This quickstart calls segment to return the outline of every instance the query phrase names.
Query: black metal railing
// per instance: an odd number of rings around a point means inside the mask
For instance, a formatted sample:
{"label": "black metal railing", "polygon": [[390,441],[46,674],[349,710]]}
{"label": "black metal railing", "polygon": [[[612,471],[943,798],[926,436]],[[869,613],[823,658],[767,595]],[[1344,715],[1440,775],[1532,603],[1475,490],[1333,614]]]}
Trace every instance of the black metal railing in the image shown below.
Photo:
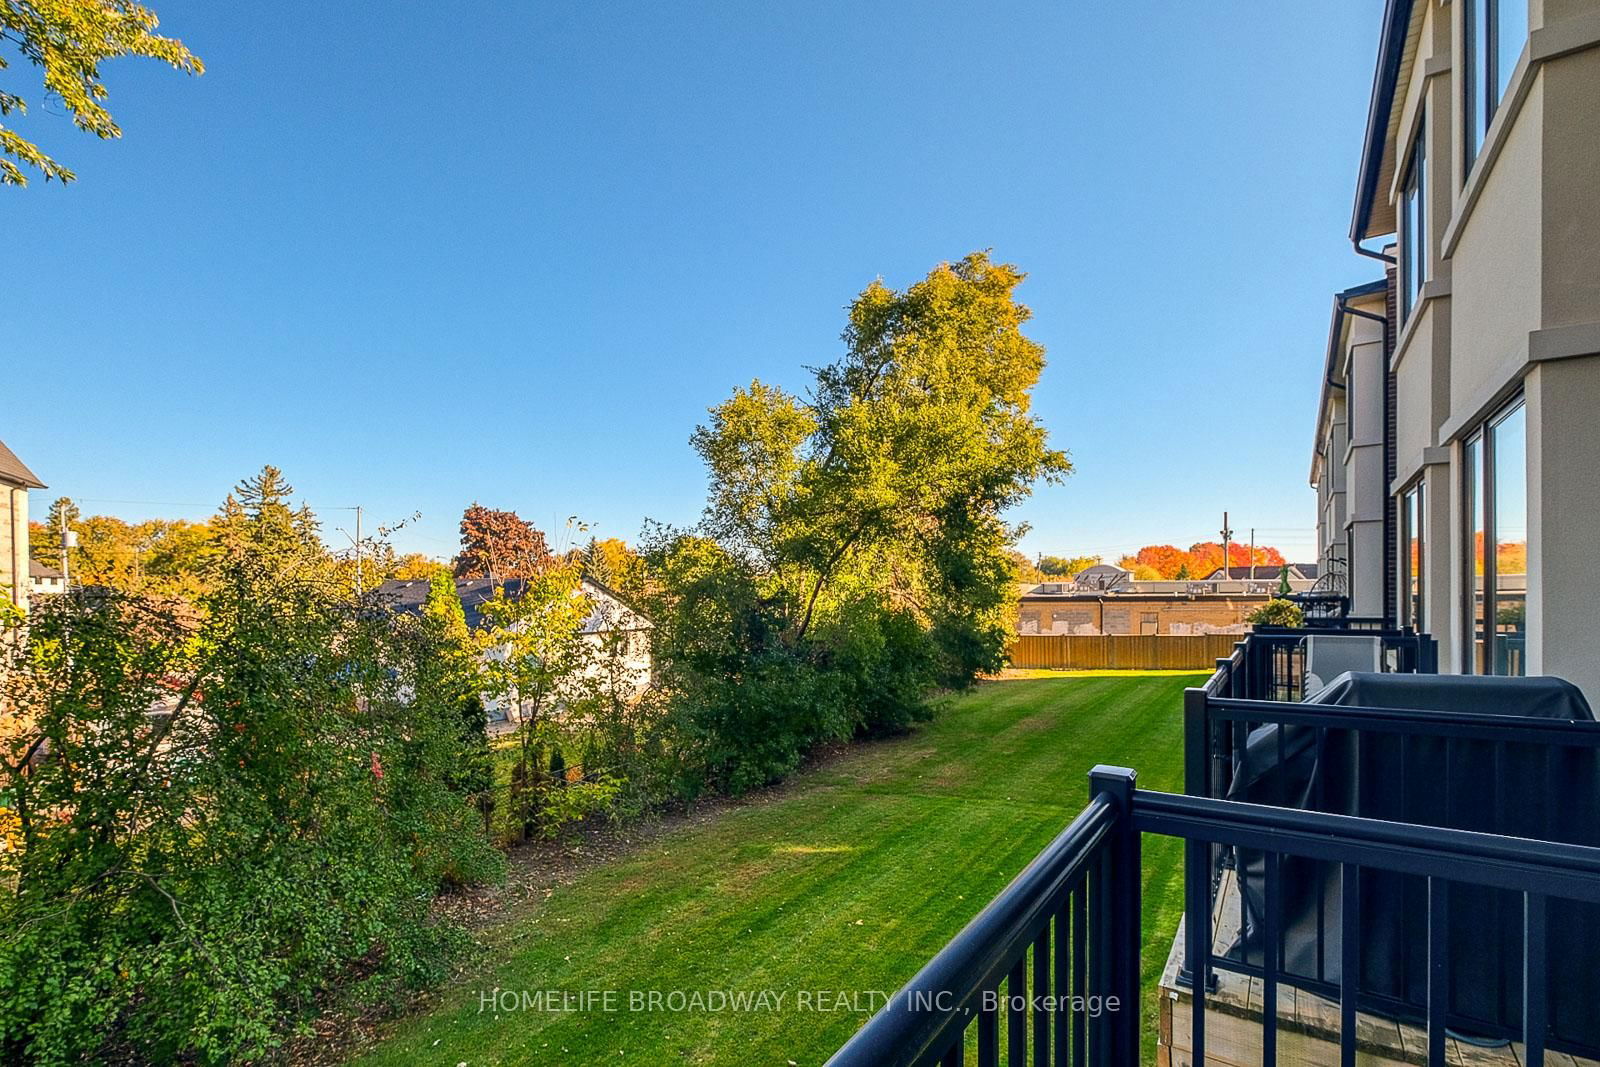
{"label": "black metal railing", "polygon": [[1091,774],[1091,798],[1083,812],[828,1062],[836,1067],[963,1064],[968,1045],[973,1045],[979,1065],[997,1065],[1004,1046],[1009,1064],[1025,1064],[1031,1047],[1034,1063],[1123,1064],[1137,1062],[1138,1014],[1139,843],[1126,816],[1131,806],[1132,778],[1100,768]]}
{"label": "black metal railing", "polygon": [[[1600,722],[1490,713],[1461,685],[1461,706],[1448,712],[1254,699],[1253,694],[1299,693],[1291,684],[1304,666],[1290,657],[1296,638],[1293,633],[1266,633],[1241,642],[1204,686],[1188,690],[1185,699],[1185,790],[1189,795],[1585,846],[1600,846]],[[1220,967],[1261,978],[1267,915],[1284,906],[1266,900],[1289,886],[1287,910],[1299,945],[1279,962],[1296,987],[1327,997],[1338,995],[1341,888],[1336,871],[1295,861],[1279,886],[1265,856],[1211,845],[1213,893],[1228,868],[1237,872],[1229,907],[1237,908],[1238,939],[1211,960]],[[1368,893],[1376,903],[1361,931],[1364,942],[1386,946],[1383,966],[1367,966],[1354,985],[1363,1009],[1401,1020],[1422,1020],[1428,1008],[1429,950],[1423,939],[1430,907],[1426,890],[1418,881],[1380,875],[1369,877]],[[1472,1033],[1506,1039],[1520,1030],[1523,1006],[1513,993],[1521,966],[1520,936],[1509,921],[1522,905],[1504,894],[1463,890],[1479,926],[1457,919],[1456,941],[1481,937],[1486,945],[1467,971],[1453,975],[1461,992],[1450,1003],[1450,1025]],[[1600,1025],[1586,1008],[1590,989],[1563,989],[1556,1004],[1556,1035],[1572,1048],[1600,1049]],[[1423,635],[1384,633],[1390,669],[1432,671],[1437,653]],[[1570,981],[1600,965],[1600,952],[1577,951],[1575,942],[1557,947],[1557,972]],[[1561,906],[1563,925],[1589,939],[1600,938],[1600,910]]]}
{"label": "black metal railing", "polygon": [[1236,646],[1231,656],[1216,660],[1216,671],[1204,688],[1216,695],[1249,699],[1297,701],[1303,699],[1308,637],[1345,636],[1372,638],[1380,641],[1383,670],[1401,673],[1437,673],[1437,642],[1427,634],[1390,628],[1355,626],[1335,628],[1258,627]]}
{"label": "black metal railing", "polygon": [[[1293,859],[1333,865],[1346,906],[1340,916],[1337,1044],[1340,1064],[1355,1065],[1363,941],[1359,935],[1369,872],[1422,878],[1427,899],[1426,1063],[1444,1065],[1455,943],[1446,935],[1462,888],[1488,889],[1520,896],[1521,1063],[1542,1067],[1549,1036],[1551,917],[1554,902],[1600,903],[1600,848],[1138,790],[1133,770],[1100,767],[1091,773],[1091,799],[1084,813],[830,1060],[835,1067],[963,1064],[973,1024],[979,1067],[1028,1063],[1044,1064],[1118,1067],[1139,1062],[1144,1040],[1139,1024],[1141,836],[1152,833],[1185,840],[1185,951],[1193,982],[1190,1043],[1193,1063],[1205,1063],[1208,985],[1213,970],[1238,968],[1212,955],[1212,845],[1262,854],[1266,876],[1266,943],[1272,946],[1253,975],[1263,982],[1262,1003],[1276,1006],[1278,986],[1293,984],[1279,967],[1279,906],[1285,861]],[[1279,1019],[1275,1010],[1260,1013],[1261,1064],[1276,1067]],[[1027,1002],[1026,1010],[1008,1006],[1002,1044],[998,1007],[982,994],[998,990],[1002,981]],[[1024,959],[1032,951],[1032,998]],[[1103,1011],[1086,1010],[1096,994]]]}

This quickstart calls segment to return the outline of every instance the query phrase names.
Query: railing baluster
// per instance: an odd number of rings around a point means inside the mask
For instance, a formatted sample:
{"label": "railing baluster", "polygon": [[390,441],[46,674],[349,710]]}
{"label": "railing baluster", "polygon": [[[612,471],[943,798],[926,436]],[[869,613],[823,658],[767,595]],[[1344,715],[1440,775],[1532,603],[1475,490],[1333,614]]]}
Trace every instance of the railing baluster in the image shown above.
{"label": "railing baluster", "polygon": [[[1087,948],[1088,933],[1087,924],[1087,880],[1080,880],[1073,892],[1073,934],[1072,988],[1074,1008],[1085,1003],[1086,992]],[[1081,1010],[1072,1010],[1072,1064],[1081,1067],[1086,1063],[1086,1027],[1085,1012]]]}
{"label": "railing baluster", "polygon": [[1205,1003],[1211,945],[1209,900],[1210,892],[1210,845],[1204,841],[1189,838],[1185,846],[1185,933],[1185,965],[1192,983],[1192,1027],[1191,1048],[1195,1064],[1205,1064]]}
{"label": "railing baluster", "polygon": [[1262,938],[1263,984],[1262,1019],[1263,1028],[1262,1067],[1276,1067],[1278,980],[1280,945],[1280,857],[1276,852],[1263,853],[1264,863],[1264,917]]}
{"label": "railing baluster", "polygon": [[1050,936],[1048,927],[1041,931],[1034,944],[1033,951],[1033,995],[1037,1000],[1033,1020],[1034,1067],[1048,1067],[1051,1023],[1051,1011],[1047,1008],[1050,991]]}
{"label": "railing baluster", "polygon": [[965,1057],[965,1040],[966,1032],[964,1029],[957,1037],[955,1042],[941,1060],[942,1067],[964,1067]]}
{"label": "railing baluster", "polygon": [[1524,999],[1523,1021],[1525,1050],[1523,1067],[1543,1067],[1546,1035],[1548,1029],[1547,976],[1547,923],[1548,903],[1545,894],[1529,891],[1525,896],[1523,973]]}
{"label": "railing baluster", "polygon": [[1008,1067],[1027,1067],[1027,1010],[1028,992],[1026,960],[1019,958],[1010,973],[1006,987],[1007,1041],[1007,1057]]}
{"label": "railing baluster", "polygon": [[1067,996],[1070,986],[1070,968],[1072,936],[1071,920],[1074,892],[1069,890],[1068,897],[1054,919],[1054,978],[1053,991],[1058,1003],[1053,1021],[1055,1056],[1054,1067],[1069,1067],[1069,1030],[1073,1014],[1069,1007],[1064,1007],[1061,999]]}
{"label": "railing baluster", "polygon": [[1445,1064],[1446,1020],[1449,992],[1448,929],[1448,883],[1438,877],[1430,877],[1427,882],[1428,890],[1428,944],[1427,1027],[1428,1067],[1441,1067]]}
{"label": "railing baluster", "polygon": [[998,1067],[999,1061],[997,1014],[993,1006],[985,1006],[984,997],[980,994],[978,1001],[978,1029],[977,1046],[979,1067]]}
{"label": "railing baluster", "polygon": [[[1088,982],[1091,996],[1103,999],[1112,989],[1110,983],[1112,960],[1110,951],[1113,939],[1114,902],[1111,889],[1112,865],[1103,854],[1094,862],[1089,879],[1090,910]],[[1096,1065],[1115,1062],[1115,1050],[1110,1027],[1102,1014],[1094,1019],[1089,1028],[1089,1062]]]}
{"label": "railing baluster", "polygon": [[1354,863],[1341,863],[1341,902],[1340,1047],[1342,1067],[1356,1067],[1356,1001],[1359,984],[1360,955],[1359,950],[1359,868]]}

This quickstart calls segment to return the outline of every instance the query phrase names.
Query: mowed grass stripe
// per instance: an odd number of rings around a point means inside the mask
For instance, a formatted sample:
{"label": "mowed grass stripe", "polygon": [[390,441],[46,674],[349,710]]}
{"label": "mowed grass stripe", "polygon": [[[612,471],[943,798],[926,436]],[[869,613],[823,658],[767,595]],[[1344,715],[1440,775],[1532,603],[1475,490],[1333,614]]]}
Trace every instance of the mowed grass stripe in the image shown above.
{"label": "mowed grass stripe", "polygon": [[[444,995],[435,1010],[403,1022],[362,1062],[471,1064],[819,1064],[864,1021],[858,1013],[796,1010],[801,990],[894,991],[986,903],[1084,806],[1089,768],[1098,762],[1134,766],[1147,788],[1177,789],[1181,778],[1181,690],[1195,675],[1063,676],[986,684],[949,702],[934,722],[904,738],[859,747],[772,796],[657,838],[636,852],[598,867],[493,931],[486,965]],[[1181,905],[1181,854],[1172,841],[1146,842],[1146,985],[1160,972]],[[784,1011],[765,1013],[634,1012],[627,1009],[629,991],[760,990],[784,992]],[[618,990],[618,1012],[480,1012],[479,992],[493,990]]]}

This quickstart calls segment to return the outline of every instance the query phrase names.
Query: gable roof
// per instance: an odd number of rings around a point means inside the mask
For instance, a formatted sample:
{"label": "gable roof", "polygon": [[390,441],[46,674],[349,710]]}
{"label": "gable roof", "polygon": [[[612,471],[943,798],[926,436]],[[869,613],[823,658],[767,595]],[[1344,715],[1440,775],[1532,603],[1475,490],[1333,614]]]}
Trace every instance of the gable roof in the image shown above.
{"label": "gable roof", "polygon": [[30,489],[37,488],[46,488],[45,484],[0,440],[0,481]]}

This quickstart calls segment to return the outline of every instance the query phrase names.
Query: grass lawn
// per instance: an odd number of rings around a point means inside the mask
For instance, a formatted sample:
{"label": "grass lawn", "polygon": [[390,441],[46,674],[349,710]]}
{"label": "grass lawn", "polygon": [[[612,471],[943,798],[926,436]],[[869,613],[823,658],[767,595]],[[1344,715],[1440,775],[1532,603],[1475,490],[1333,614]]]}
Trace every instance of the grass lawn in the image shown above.
{"label": "grass lawn", "polygon": [[[603,864],[491,931],[487,964],[445,993],[433,1011],[405,1020],[360,1062],[375,1064],[821,1064],[865,1020],[864,1014],[799,1003],[803,991],[895,991],[1077,814],[1087,798],[1087,772],[1096,762],[1134,767],[1146,788],[1179,789],[1182,769],[1181,689],[1196,682],[1197,674],[1069,673],[989,683],[950,702],[934,722],[903,739],[861,746],[770,795],[660,837],[628,856]],[[1144,849],[1144,973],[1150,990],[1166,957],[1181,908],[1181,849],[1173,839],[1147,838]],[[631,992],[764,990],[786,993],[780,1011],[629,1011]],[[616,990],[616,1010],[481,1010],[480,993]],[[1142,1009],[1153,1024],[1155,998],[1148,992]]]}

